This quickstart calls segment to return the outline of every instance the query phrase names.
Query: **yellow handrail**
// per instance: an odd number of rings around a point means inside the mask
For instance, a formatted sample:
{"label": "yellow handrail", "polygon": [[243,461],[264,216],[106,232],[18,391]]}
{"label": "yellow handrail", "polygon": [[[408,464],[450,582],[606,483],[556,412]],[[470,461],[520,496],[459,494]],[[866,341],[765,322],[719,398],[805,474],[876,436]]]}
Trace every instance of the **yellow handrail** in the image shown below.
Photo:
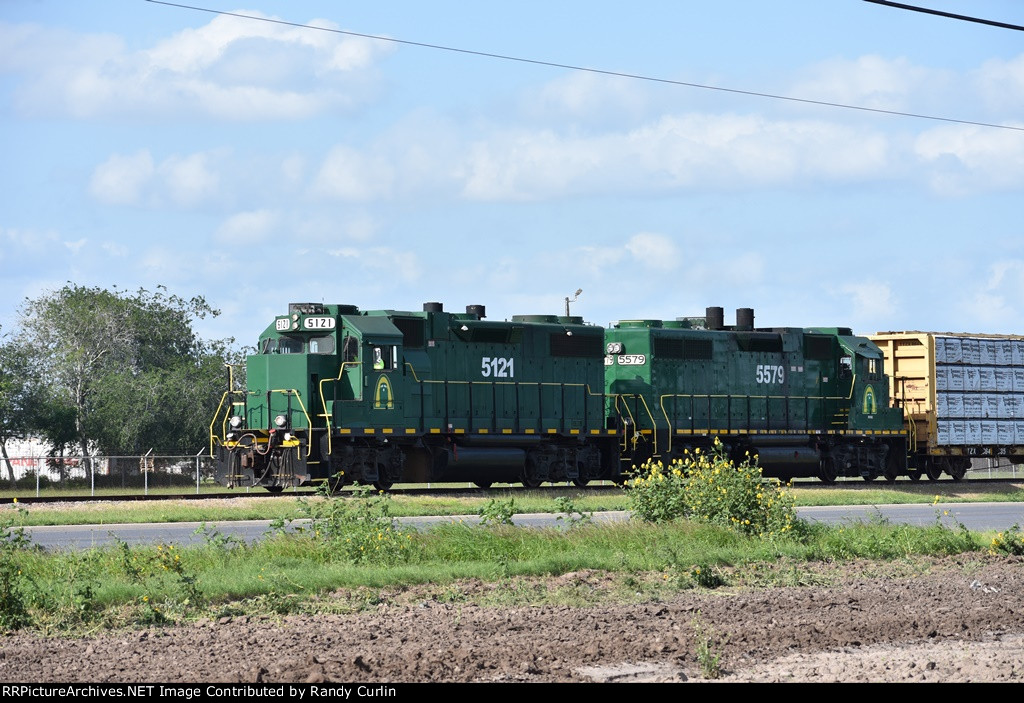
{"label": "yellow handrail", "polygon": [[782,400],[788,399],[793,400],[852,401],[856,378],[856,373],[852,378],[849,392],[847,396],[805,396],[783,395],[752,395],[708,394],[664,394],[659,397],[659,404],[666,422],[666,427],[668,428],[669,442],[668,450],[671,451],[673,440],[673,427],[665,406],[665,398],[672,398],[726,398],[734,397],[747,399]]}
{"label": "yellow handrail", "polygon": [[[362,362],[358,361],[352,362],[343,362],[339,367],[339,372],[337,378],[326,378],[321,380],[319,386],[319,393],[322,407],[323,407],[328,440],[328,456],[332,451],[331,416],[333,412],[333,404],[332,407],[332,413],[327,412],[326,400],[324,394],[324,384],[328,382],[339,382],[343,377],[346,366],[360,366]],[[360,383],[359,388],[359,397],[354,400],[362,400],[362,386]]]}
{"label": "yellow handrail", "polygon": [[[223,364],[229,369],[229,376],[228,391],[223,393],[213,416],[209,427],[210,445],[210,457],[213,458],[213,450],[215,437],[217,437],[214,433],[214,426],[217,422],[217,418],[224,403],[225,398],[236,392],[244,392],[244,388],[238,391],[234,391],[233,369],[240,364]],[[221,425],[226,425],[228,418],[226,411]],[[226,435],[226,428],[222,426],[222,436]],[[232,406],[238,404],[232,402]]]}
{"label": "yellow handrail", "polygon": [[215,437],[214,432],[214,427],[217,423],[217,419],[224,404],[225,399],[231,391],[227,391],[222,394],[216,410],[209,426],[210,446],[210,457],[213,458],[214,456],[213,450]]}
{"label": "yellow handrail", "polygon": [[[298,400],[302,412],[307,422],[307,427],[312,430],[313,426],[308,412],[302,400],[301,393],[295,389],[272,389],[266,392],[269,393],[279,393],[285,395],[294,395]],[[269,418],[270,409],[269,404],[267,409]]]}
{"label": "yellow handrail", "polygon": [[[641,394],[634,394],[630,396],[639,399],[648,415],[651,422],[654,448],[654,454],[657,454],[657,443],[658,445],[656,423],[644,396]],[[630,409],[627,403],[623,402],[626,412],[634,428],[634,432],[633,439],[635,448],[636,438],[639,433],[639,426]],[[614,406],[617,413],[619,413],[619,401],[625,394],[615,394],[615,399]],[[627,448],[626,439],[624,437],[623,447]]]}

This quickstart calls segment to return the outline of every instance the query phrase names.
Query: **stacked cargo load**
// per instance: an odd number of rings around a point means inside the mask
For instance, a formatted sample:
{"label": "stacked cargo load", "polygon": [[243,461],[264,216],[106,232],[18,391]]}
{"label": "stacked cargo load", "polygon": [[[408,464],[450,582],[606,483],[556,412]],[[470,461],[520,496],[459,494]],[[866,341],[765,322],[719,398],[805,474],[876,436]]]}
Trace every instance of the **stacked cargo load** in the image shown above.
{"label": "stacked cargo load", "polygon": [[1024,462],[1024,336],[919,332],[885,332],[870,337],[885,353],[885,367],[891,376],[890,391],[892,405],[903,408],[913,457],[917,455],[919,468],[933,472],[944,470],[954,476],[969,465],[970,457],[1005,456],[1015,463]]}

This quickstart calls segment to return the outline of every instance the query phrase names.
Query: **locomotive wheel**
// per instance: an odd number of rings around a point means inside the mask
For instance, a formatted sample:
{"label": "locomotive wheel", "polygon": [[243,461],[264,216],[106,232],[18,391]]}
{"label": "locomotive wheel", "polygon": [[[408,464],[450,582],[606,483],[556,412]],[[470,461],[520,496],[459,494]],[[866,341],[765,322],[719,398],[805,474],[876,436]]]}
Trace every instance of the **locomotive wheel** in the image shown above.
{"label": "locomotive wheel", "polygon": [[836,467],[834,459],[830,457],[824,457],[820,462],[818,476],[823,483],[830,484],[834,484],[838,476],[838,471]]}
{"label": "locomotive wheel", "polygon": [[910,480],[915,482],[920,480],[921,476],[921,471],[916,469],[908,469],[907,475]]}
{"label": "locomotive wheel", "polygon": [[887,482],[894,483],[900,474],[900,470],[898,457],[896,453],[890,449],[886,461],[884,472],[884,477]]}
{"label": "locomotive wheel", "polygon": [[488,489],[492,486],[492,482],[488,481],[473,481],[474,485],[482,489]]}
{"label": "locomotive wheel", "polygon": [[524,487],[529,488],[538,488],[542,484],[542,480],[537,478],[527,477],[524,476],[521,481]]}
{"label": "locomotive wheel", "polygon": [[576,486],[581,488],[586,486],[589,483],[589,479],[584,477],[579,477],[572,480],[572,483]]}
{"label": "locomotive wheel", "polygon": [[949,474],[953,481],[959,482],[964,479],[969,461],[953,459],[952,458],[947,460],[945,467],[944,467],[947,474]]}
{"label": "locomotive wheel", "polygon": [[386,492],[390,490],[394,484],[394,481],[379,480],[373,483],[373,485],[377,490],[382,492]]}
{"label": "locomotive wheel", "polygon": [[285,486],[276,485],[271,486],[265,486],[265,488],[269,493],[276,494],[283,492]]}
{"label": "locomotive wheel", "polygon": [[931,459],[926,461],[925,471],[927,476],[930,481],[937,481],[941,477],[942,469],[938,462]]}

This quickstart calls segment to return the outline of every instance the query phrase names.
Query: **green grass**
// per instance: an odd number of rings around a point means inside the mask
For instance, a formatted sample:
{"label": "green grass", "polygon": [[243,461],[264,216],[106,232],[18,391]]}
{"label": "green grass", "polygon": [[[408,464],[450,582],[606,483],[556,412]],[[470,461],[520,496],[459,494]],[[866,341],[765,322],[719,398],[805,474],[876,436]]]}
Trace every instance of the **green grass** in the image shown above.
{"label": "green grass", "polygon": [[821,505],[825,506],[933,503],[937,495],[942,502],[1024,502],[1024,479],[1019,483],[998,485],[945,481],[898,482],[891,484],[848,481],[837,487],[826,487],[810,484],[802,486],[794,485],[796,505]]}
{"label": "green grass", "polygon": [[[117,501],[55,506],[40,504],[30,505],[19,521],[23,525],[52,525],[166,522],[219,522],[235,520],[271,520],[297,517],[301,514],[299,498],[269,497],[255,491],[252,497],[239,496],[226,501]],[[941,502],[1024,502],[1024,488],[1019,484],[993,486],[949,481],[912,483],[906,480],[890,484],[849,481],[835,487],[825,487],[812,483],[794,483],[793,492],[797,506],[829,505],[931,504],[938,495]],[[514,497],[516,513],[558,513],[554,495],[546,492],[495,489],[480,497],[424,496],[395,496],[391,502],[394,516],[456,515],[477,514],[488,500]],[[624,493],[613,491],[594,495],[568,488],[560,495],[569,496],[581,512],[594,512],[629,509],[629,503]],[[14,505],[0,505],[0,516],[14,514]]]}
{"label": "green grass", "polygon": [[[355,612],[409,592],[411,598],[453,602],[474,601],[484,605],[557,603],[583,605],[604,601],[653,601],[685,589],[729,586],[806,585],[822,578],[813,566],[854,558],[877,560],[901,568],[918,556],[981,553],[993,543],[989,537],[960,528],[902,526],[879,520],[862,525],[837,527],[801,524],[792,536],[770,540],[750,538],[725,528],[688,522],[589,524],[566,529],[523,529],[450,524],[424,533],[400,532],[407,545],[398,560],[354,562],[333,546],[347,534],[279,534],[249,546],[208,531],[206,544],[193,547],[119,545],[80,552],[44,553],[10,540],[17,532],[9,525],[0,529],[0,567],[0,630],[29,629],[49,633],[74,633],[115,626],[135,627],[241,614]],[[576,578],[552,581],[553,576],[598,573],[608,584],[600,591]]]}

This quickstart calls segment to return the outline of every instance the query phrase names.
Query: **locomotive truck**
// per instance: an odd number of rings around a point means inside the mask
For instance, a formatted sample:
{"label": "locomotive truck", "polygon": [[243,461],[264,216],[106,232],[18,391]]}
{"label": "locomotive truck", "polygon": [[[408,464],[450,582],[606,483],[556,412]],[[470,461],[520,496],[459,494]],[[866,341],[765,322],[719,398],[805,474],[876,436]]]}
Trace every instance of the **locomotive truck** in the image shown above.
{"label": "locomotive truck", "polygon": [[739,309],[736,325],[724,325],[722,308],[708,308],[704,317],[621,321],[605,329],[573,316],[517,315],[506,321],[487,321],[484,305],[469,305],[464,313],[445,312],[441,303],[430,302],[421,311],[361,310],[354,306],[295,302],[260,334],[256,353],[246,359],[244,389],[229,369],[228,386],[210,428],[210,452],[216,459],[216,479],[225,486],[262,486],[270,490],[326,482],[333,488],[356,482],[387,489],[396,482],[472,482],[484,488],[500,481],[533,487],[545,482],[569,482],[582,486],[594,480],[623,481],[633,468],[652,458],[668,461],[719,439],[736,460],[756,455],[765,474],[783,477],[816,476],[829,483],[839,476],[894,477],[906,472],[907,449],[901,410],[888,406],[889,390],[879,347],[845,327],[754,329],[752,309]]}

